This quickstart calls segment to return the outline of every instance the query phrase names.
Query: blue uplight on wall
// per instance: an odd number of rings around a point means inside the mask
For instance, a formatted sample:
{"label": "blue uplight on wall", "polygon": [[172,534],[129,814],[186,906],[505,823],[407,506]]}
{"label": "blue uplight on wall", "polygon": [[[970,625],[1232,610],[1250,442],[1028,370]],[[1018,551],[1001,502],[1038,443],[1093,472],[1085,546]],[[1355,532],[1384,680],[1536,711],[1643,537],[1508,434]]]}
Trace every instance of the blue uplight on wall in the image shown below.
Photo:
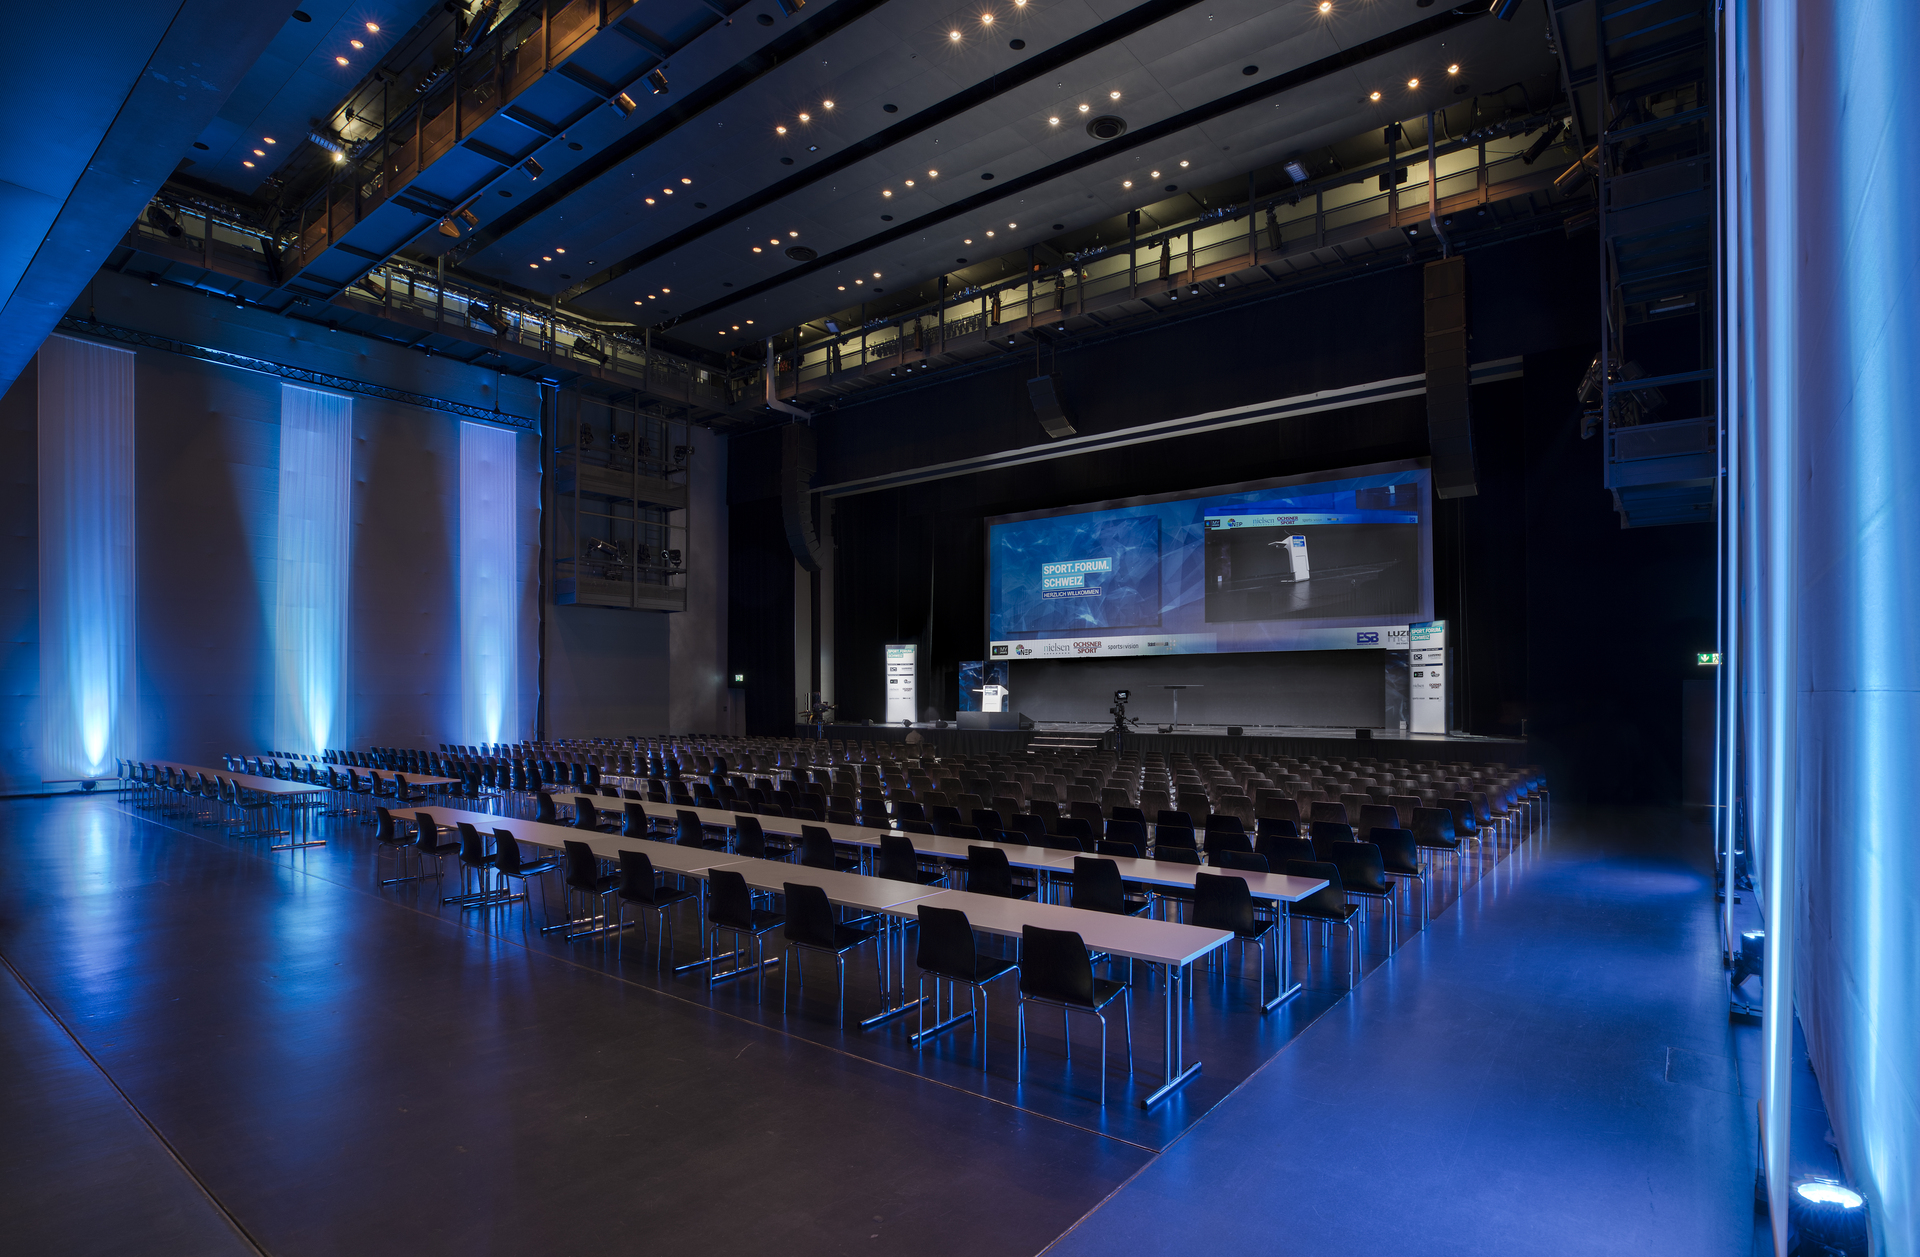
{"label": "blue uplight on wall", "polygon": [[517,725],[518,582],[517,571],[516,433],[502,428],[469,422],[461,424],[459,532],[460,667],[462,690],[461,736],[466,741],[489,744],[512,739]]}
{"label": "blue uplight on wall", "polygon": [[134,636],[135,550],[134,489],[134,354],[125,350],[54,335],[43,344],[38,359],[40,653],[43,730],[42,776],[50,781],[112,775],[114,758],[132,757],[136,721]]}
{"label": "blue uplight on wall", "polygon": [[315,754],[346,738],[345,698],[349,595],[352,402],[348,398],[291,385],[282,385],[274,606],[276,677],[274,728],[277,749]]}

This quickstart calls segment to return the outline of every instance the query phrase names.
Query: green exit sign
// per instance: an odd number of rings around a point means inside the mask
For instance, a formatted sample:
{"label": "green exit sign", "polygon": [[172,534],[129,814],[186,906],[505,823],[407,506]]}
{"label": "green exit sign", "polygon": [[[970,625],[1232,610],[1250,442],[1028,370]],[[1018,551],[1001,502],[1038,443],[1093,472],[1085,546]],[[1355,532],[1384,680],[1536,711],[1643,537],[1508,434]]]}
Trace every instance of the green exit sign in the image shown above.
{"label": "green exit sign", "polygon": [[1718,652],[1701,652],[1696,655],[1697,665],[1702,666],[1718,666],[1722,660]]}

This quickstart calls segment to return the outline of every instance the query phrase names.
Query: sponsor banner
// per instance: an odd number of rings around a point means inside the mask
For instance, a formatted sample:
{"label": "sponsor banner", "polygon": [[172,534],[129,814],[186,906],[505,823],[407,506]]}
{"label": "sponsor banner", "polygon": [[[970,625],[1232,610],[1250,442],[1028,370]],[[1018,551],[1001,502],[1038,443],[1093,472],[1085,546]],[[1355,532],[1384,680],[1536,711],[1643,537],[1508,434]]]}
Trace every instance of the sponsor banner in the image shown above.
{"label": "sponsor banner", "polygon": [[[990,658],[1029,659],[1048,659],[1216,653],[1216,638],[1211,634],[1156,634],[1101,635],[990,642]],[[1404,650],[1409,648],[1410,625],[1383,625],[1362,627],[1299,629],[1288,648],[1315,650],[1357,649],[1370,650]]]}
{"label": "sponsor banner", "polygon": [[1408,642],[1411,682],[1409,697],[1408,728],[1413,733],[1446,733],[1448,710],[1446,684],[1448,670],[1444,620],[1408,625]]}
{"label": "sponsor banner", "polygon": [[886,681],[886,722],[893,723],[917,720],[917,643],[884,646]]}

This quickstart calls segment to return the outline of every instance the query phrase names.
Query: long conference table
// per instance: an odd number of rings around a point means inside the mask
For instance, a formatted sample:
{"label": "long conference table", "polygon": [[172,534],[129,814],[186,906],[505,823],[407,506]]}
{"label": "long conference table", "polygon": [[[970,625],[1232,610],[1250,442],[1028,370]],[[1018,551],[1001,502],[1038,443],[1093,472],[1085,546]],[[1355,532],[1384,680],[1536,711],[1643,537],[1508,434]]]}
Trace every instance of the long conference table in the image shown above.
{"label": "long conference table", "polygon": [[[144,760],[134,762],[230,782],[240,789],[267,797],[285,810],[287,843],[270,844],[269,850],[293,850],[326,845],[326,839],[319,836],[311,820],[311,810],[297,805],[306,796],[324,795],[334,790],[333,786],[323,783],[284,780],[209,766],[162,760]],[[408,785],[426,787],[458,783],[443,778],[422,777],[409,780]],[[282,763],[295,768],[294,762],[261,757],[263,762]]]}
{"label": "long conference table", "polygon": [[[517,840],[555,851],[569,841],[584,842],[597,857],[616,860],[621,849],[644,851],[657,870],[704,879],[713,868],[739,872],[752,890],[778,892],[788,883],[818,885],[833,903],[890,921],[884,937],[902,936],[902,942],[885,944],[881,958],[882,1010],[860,1024],[873,1026],[919,1007],[921,998],[906,999],[903,929],[922,904],[961,909],[975,929],[1000,937],[1019,938],[1026,926],[1076,931],[1091,951],[1164,968],[1164,1077],[1140,1105],[1148,1109],[1200,1073],[1201,1061],[1185,1062],[1180,1005],[1184,971],[1230,942],[1232,933],[1180,923],[972,893],[597,831],[439,806],[412,809],[446,828],[468,823],[483,833],[504,829]],[[966,846],[996,846],[1008,852],[1009,863],[1043,875],[1072,873],[1074,852],[908,834],[919,854],[964,860]],[[1254,896],[1281,904],[1297,903],[1328,884],[1320,879],[1212,869],[1244,878]],[[1202,867],[1121,860],[1123,878],[1190,888]],[[623,804],[638,802],[651,818],[673,820],[682,809],[700,814],[704,827],[731,827],[735,813],[624,800]],[[889,832],[856,826],[824,825],[836,843],[871,849]],[[802,821],[761,815],[762,829],[780,836],[798,836]],[[1299,984],[1286,988],[1287,967],[1281,968],[1282,993],[1263,1007],[1270,1009],[1298,994]],[[727,974],[710,974],[710,981],[747,972],[738,965]]]}

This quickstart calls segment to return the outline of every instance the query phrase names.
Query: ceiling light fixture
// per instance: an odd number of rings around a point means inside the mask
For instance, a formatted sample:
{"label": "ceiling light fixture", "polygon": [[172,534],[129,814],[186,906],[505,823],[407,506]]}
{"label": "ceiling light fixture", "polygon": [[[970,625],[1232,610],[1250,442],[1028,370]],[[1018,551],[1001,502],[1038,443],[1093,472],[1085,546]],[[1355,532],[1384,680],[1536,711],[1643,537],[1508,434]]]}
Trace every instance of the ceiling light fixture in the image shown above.
{"label": "ceiling light fixture", "polygon": [[535,158],[530,156],[522,162],[522,167],[532,180],[536,181],[544,171],[543,167]]}
{"label": "ceiling light fixture", "polygon": [[789,230],[789,238],[797,238],[800,233],[796,230]]}
{"label": "ceiling light fixture", "polygon": [[748,325],[752,325],[754,321],[750,319],[744,320]]}
{"label": "ceiling light fixture", "polygon": [[1417,89],[1420,85],[1420,80],[1416,77],[1408,79],[1407,85],[1410,90]]}
{"label": "ceiling light fixture", "polygon": [[1130,189],[1133,185],[1131,180],[1123,181],[1123,188]]}
{"label": "ceiling light fixture", "polygon": [[243,166],[250,168],[256,166],[254,162],[243,159]]}
{"label": "ceiling light fixture", "polygon": [[346,159],[344,153],[333,153],[332,160],[337,164],[345,163]]}
{"label": "ceiling light fixture", "polygon": [[830,111],[835,107],[835,103],[831,100],[823,101],[823,108]]}
{"label": "ceiling light fixture", "polygon": [[377,23],[369,21],[365,24],[367,32],[374,33],[379,33],[381,28]]}
{"label": "ceiling light fixture", "polygon": [[1118,90],[1110,91],[1110,100],[1118,101],[1121,97],[1121,94]]}
{"label": "ceiling light fixture", "polygon": [[785,135],[787,132],[787,128],[783,125],[776,125],[776,134],[781,135]]}
{"label": "ceiling light fixture", "polygon": [[753,246],[752,251],[757,254],[763,252],[763,249],[759,246]]}
{"label": "ceiling light fixture", "polygon": [[544,262],[550,262],[553,260],[551,255],[543,255],[541,260]]}
{"label": "ceiling light fixture", "polygon": [[1378,102],[1381,98],[1381,93],[1377,90],[1370,93],[1369,100],[1373,102]]}
{"label": "ceiling light fixture", "polygon": [[968,245],[972,245],[974,241],[970,238],[963,239],[963,244]]}
{"label": "ceiling light fixture", "polygon": [[929,178],[938,178],[938,171],[930,169],[927,173]]}
{"label": "ceiling light fixture", "polygon": [[556,254],[563,254],[567,251],[563,248],[556,248],[555,250]]}
{"label": "ceiling light fixture", "polygon": [[1189,167],[1190,163],[1188,160],[1182,160],[1179,164],[1181,169],[1185,169]]}
{"label": "ceiling light fixture", "polygon": [[1059,125],[1060,121],[1059,117],[1055,116],[1051,116],[1048,120],[1049,124],[1055,126]]}
{"label": "ceiling light fixture", "polygon": [[873,277],[877,279],[882,277],[882,274],[879,272],[874,272]]}
{"label": "ceiling light fixture", "polygon": [[1322,14],[1326,14],[1330,12],[1332,8],[1331,0],[1320,0],[1318,7],[1318,11]]}
{"label": "ceiling light fixture", "polygon": [[662,294],[671,294],[671,289],[667,287],[663,286],[661,290],[660,290]]}
{"label": "ceiling light fixture", "polygon": [[662,194],[670,196],[674,194],[673,189],[669,187],[663,187]]}
{"label": "ceiling light fixture", "polygon": [[357,39],[353,39],[349,41],[351,47],[357,50],[364,49],[365,45],[363,41]]}
{"label": "ceiling light fixture", "polygon": [[693,182],[690,177],[682,177],[680,181],[682,185],[689,185]]}
{"label": "ceiling light fixture", "polygon": [[810,114],[802,112],[797,116],[800,122],[805,123],[810,122]]}
{"label": "ceiling light fixture", "polygon": [[770,244],[777,246],[780,243],[778,238],[770,238]]}
{"label": "ceiling light fixture", "polygon": [[981,21],[984,26],[991,26],[994,20],[992,12],[986,12],[981,15]]}
{"label": "ceiling light fixture", "polygon": [[882,189],[883,198],[890,198],[893,194],[891,190]]}
{"label": "ceiling light fixture", "polygon": [[961,32],[956,29],[949,32],[949,36],[950,42],[958,42],[961,38]]}
{"label": "ceiling light fixture", "polygon": [[649,205],[657,204],[656,198],[650,197],[645,198],[645,203]]}
{"label": "ceiling light fixture", "polygon": [[278,142],[272,137],[263,137],[264,142],[269,145],[274,145]]}
{"label": "ceiling light fixture", "polygon": [[625,116],[630,116],[637,110],[637,105],[627,93],[621,92],[610,99],[609,103]]}
{"label": "ceiling light fixture", "polygon": [[910,187],[915,186],[915,181],[911,179],[905,180],[905,186]]}
{"label": "ceiling light fixture", "polygon": [[1459,73],[1460,67],[1457,63],[1451,64],[1447,67],[1447,73],[1450,75],[1456,75]]}
{"label": "ceiling light fixture", "polygon": [[1090,111],[1090,105],[1083,103],[1078,106],[1078,111],[1082,113],[1086,113]]}
{"label": "ceiling light fixture", "polygon": [[1008,225],[1008,229],[1011,230],[1017,229],[1017,223],[1009,222]]}
{"label": "ceiling light fixture", "polygon": [[265,156],[264,150],[258,149],[253,150],[254,155],[259,156]]}
{"label": "ceiling light fixture", "polygon": [[643,77],[650,94],[659,95],[667,93],[669,89],[668,80],[662,68],[657,68]]}
{"label": "ceiling light fixture", "polygon": [[344,56],[336,56],[335,60],[337,64],[344,67],[349,64],[348,58]]}
{"label": "ceiling light fixture", "polygon": [[1150,177],[1157,179],[1161,177],[1161,172],[1157,170],[1151,172]]}
{"label": "ceiling light fixture", "polygon": [[846,285],[839,285],[836,290],[844,292],[846,289]]}
{"label": "ceiling light fixture", "polygon": [[539,269],[539,263],[529,263],[530,269]]}

